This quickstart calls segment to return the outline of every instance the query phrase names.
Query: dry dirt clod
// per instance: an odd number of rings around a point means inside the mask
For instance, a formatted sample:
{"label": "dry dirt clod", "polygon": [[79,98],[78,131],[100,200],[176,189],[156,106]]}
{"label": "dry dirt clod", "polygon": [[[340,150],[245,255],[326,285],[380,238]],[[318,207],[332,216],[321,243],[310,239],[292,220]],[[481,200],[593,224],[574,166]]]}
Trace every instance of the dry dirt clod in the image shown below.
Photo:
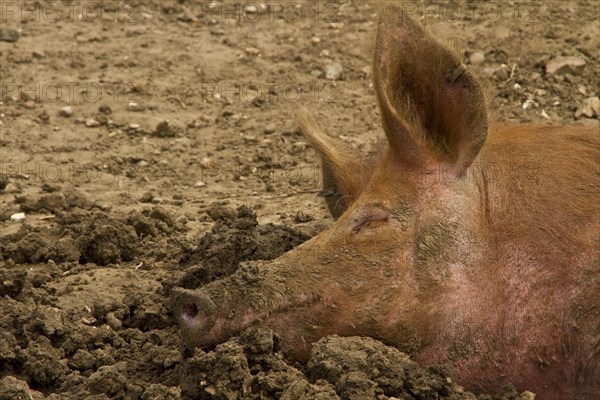
{"label": "dry dirt clod", "polygon": [[0,28],[0,41],[11,42],[17,42],[21,35],[21,30],[19,29],[5,28]]}
{"label": "dry dirt clod", "polygon": [[560,56],[552,59],[545,63],[545,69],[547,76],[554,75],[564,75],[568,73],[575,75],[581,73],[586,65],[586,61],[580,57],[572,56],[564,57]]}
{"label": "dry dirt clod", "polygon": [[469,62],[474,65],[484,64],[485,60],[485,56],[484,52],[480,51],[474,51],[469,57]]}
{"label": "dry dirt clod", "polygon": [[89,128],[92,128],[100,126],[100,122],[93,118],[89,118],[85,120],[85,126]]}
{"label": "dry dirt clod", "polygon": [[264,131],[265,134],[271,134],[275,132],[276,131],[276,127],[274,123],[270,123],[265,126]]}
{"label": "dry dirt clod", "polygon": [[577,110],[575,114],[576,119],[582,116],[589,118],[599,117],[600,113],[600,99],[597,95],[593,97],[590,97],[584,100]]}

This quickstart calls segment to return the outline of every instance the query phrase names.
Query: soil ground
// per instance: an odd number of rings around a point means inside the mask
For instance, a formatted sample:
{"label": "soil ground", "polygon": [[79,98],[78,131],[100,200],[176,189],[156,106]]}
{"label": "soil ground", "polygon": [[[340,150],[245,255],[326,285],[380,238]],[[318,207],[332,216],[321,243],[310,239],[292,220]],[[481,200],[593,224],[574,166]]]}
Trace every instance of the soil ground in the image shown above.
{"label": "soil ground", "polygon": [[[253,328],[208,352],[182,353],[177,328],[165,301],[173,285],[196,286],[232,272],[240,262],[274,258],[334,223],[318,193],[321,186],[318,158],[299,133],[293,114],[301,104],[308,108],[326,131],[365,151],[382,134],[370,74],[376,3],[358,0],[327,2],[292,1],[256,2],[205,2],[193,0],[105,1],[0,1],[0,76],[1,80],[0,137],[0,399],[166,399],[189,398],[232,399],[389,399],[476,398],[453,384],[444,368],[420,369],[404,355],[369,338],[326,338],[319,342],[307,366],[289,360],[274,333]],[[404,2],[465,59],[468,67],[482,77],[492,121],[598,125],[597,112],[583,106],[598,94],[599,38],[599,9],[595,0],[549,2]],[[547,64],[558,56],[574,56],[585,63],[550,72]],[[508,387],[497,399],[530,399]]]}

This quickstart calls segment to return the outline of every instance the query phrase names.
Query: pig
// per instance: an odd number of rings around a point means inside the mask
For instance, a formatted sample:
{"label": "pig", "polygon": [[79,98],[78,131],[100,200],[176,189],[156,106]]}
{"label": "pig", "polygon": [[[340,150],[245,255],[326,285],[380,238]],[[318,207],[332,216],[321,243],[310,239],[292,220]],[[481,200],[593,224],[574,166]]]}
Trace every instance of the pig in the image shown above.
{"label": "pig", "polygon": [[380,150],[367,157],[321,131],[312,117],[304,111],[298,116],[303,133],[321,156],[328,206],[336,221],[328,229],[273,261],[245,265],[234,274],[194,290],[175,288],[170,297],[185,346],[210,348],[252,325],[277,331],[290,354],[300,361],[308,359],[312,343],[329,334],[370,336],[407,353],[423,366],[444,363],[454,369],[457,383],[474,392],[496,392],[509,381],[519,390],[533,390],[541,399],[600,399],[600,166],[600,149],[598,127],[489,124],[482,86],[458,57],[399,7],[389,7],[379,15],[373,65],[373,84],[380,111],[385,138]]}

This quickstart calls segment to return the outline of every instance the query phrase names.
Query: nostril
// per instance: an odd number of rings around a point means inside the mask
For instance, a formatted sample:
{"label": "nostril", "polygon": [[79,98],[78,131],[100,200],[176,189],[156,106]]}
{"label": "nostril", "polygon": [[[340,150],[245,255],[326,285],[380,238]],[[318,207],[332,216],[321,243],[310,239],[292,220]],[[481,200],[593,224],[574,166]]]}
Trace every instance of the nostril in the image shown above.
{"label": "nostril", "polygon": [[215,323],[217,316],[217,308],[215,304],[207,294],[199,290],[192,290],[180,288],[174,288],[171,294],[170,301],[170,306],[182,327],[186,329],[210,329]]}
{"label": "nostril", "polygon": [[182,318],[187,321],[188,321],[192,320],[196,318],[198,314],[198,308],[195,303],[190,303],[185,305],[184,305],[182,309]]}

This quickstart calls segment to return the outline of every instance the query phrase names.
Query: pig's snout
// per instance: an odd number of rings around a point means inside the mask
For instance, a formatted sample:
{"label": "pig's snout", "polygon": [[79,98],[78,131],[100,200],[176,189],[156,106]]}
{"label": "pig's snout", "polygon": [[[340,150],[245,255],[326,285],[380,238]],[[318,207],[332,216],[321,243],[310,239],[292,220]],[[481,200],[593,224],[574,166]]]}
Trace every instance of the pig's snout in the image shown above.
{"label": "pig's snout", "polygon": [[171,306],[174,313],[180,324],[200,331],[206,333],[214,326],[217,314],[217,308],[215,304],[208,295],[197,291],[180,288],[174,288],[171,297]]}

